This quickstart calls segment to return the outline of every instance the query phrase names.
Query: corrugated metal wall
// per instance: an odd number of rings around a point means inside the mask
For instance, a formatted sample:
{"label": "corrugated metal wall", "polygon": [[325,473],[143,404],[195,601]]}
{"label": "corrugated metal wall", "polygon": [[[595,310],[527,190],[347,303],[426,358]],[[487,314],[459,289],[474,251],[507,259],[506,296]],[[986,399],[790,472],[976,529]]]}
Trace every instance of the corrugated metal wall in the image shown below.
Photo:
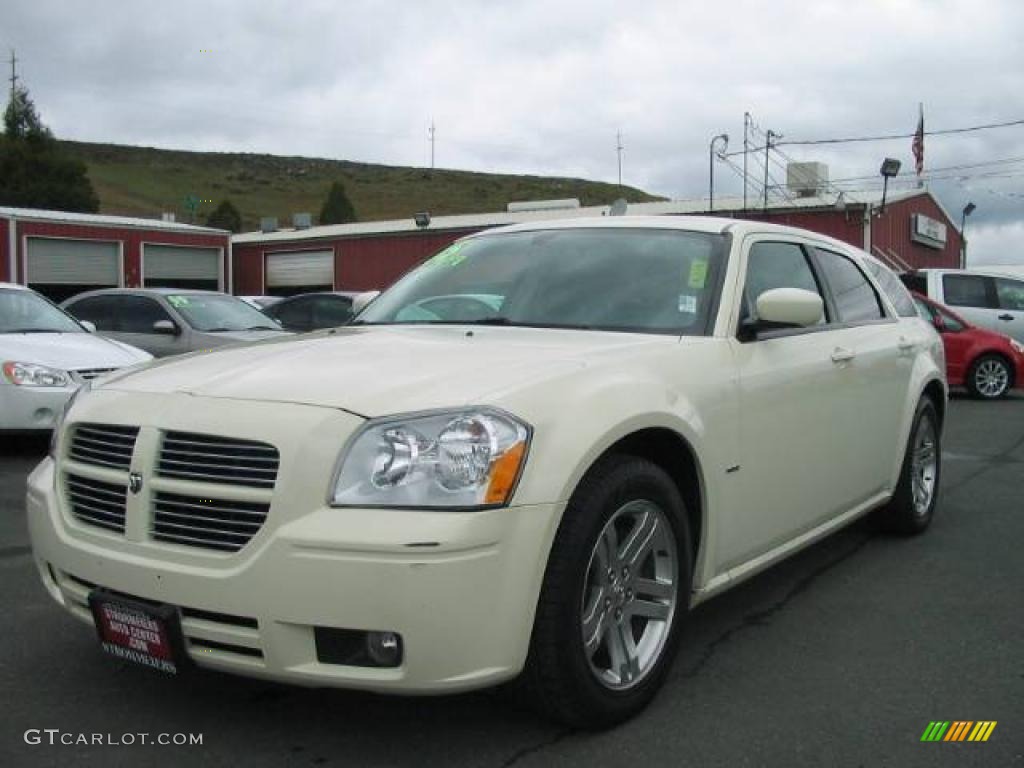
{"label": "corrugated metal wall", "polygon": [[[958,228],[959,221],[955,225],[929,195],[922,194],[911,198],[887,204],[885,212],[872,220],[872,245],[886,251],[891,248],[905,263],[914,268],[959,268],[961,237]],[[947,239],[944,249],[935,249],[911,240],[912,216],[916,213],[921,213],[947,225]]]}
{"label": "corrugated metal wall", "polygon": [[780,212],[765,214],[757,212],[748,212],[744,214],[738,214],[734,217],[748,220],[764,221],[776,224],[803,228],[838,239],[859,248],[863,247],[863,208],[851,207],[845,210],[808,212],[804,211]]}
{"label": "corrugated metal wall", "polygon": [[0,282],[13,282],[14,280],[9,268],[10,261],[9,246],[9,219],[0,218]]}

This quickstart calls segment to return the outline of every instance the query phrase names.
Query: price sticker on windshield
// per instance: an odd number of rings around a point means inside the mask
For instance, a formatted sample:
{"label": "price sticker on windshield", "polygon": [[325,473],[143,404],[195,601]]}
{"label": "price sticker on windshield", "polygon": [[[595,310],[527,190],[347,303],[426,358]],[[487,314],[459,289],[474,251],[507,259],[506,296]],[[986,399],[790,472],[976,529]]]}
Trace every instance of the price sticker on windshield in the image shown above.
{"label": "price sticker on windshield", "polygon": [[454,267],[461,263],[466,257],[461,243],[455,243],[434,256],[429,262],[430,266],[447,267]]}
{"label": "price sticker on windshield", "polygon": [[178,295],[170,295],[166,297],[168,301],[173,307],[178,308],[184,307],[189,305],[189,300],[187,297]]}
{"label": "price sticker on windshield", "polygon": [[698,259],[691,262],[688,281],[689,288],[696,289],[703,289],[706,282],[708,267],[708,262],[703,259]]}

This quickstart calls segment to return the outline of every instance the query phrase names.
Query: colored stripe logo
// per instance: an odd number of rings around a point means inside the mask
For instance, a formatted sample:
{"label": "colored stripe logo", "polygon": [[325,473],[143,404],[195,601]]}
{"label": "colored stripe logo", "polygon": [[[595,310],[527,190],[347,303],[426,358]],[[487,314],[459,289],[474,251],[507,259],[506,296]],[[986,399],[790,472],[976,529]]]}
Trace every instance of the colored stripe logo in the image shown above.
{"label": "colored stripe logo", "polygon": [[961,742],[965,741],[976,742],[983,742],[988,741],[998,721],[931,721],[920,738],[921,742],[932,742],[943,741]]}

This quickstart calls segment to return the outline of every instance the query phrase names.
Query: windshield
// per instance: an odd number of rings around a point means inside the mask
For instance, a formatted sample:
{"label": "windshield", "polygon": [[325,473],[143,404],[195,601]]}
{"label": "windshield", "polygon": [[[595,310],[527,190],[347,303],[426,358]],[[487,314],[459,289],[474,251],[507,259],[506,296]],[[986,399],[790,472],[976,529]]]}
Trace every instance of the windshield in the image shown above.
{"label": "windshield", "polygon": [[72,318],[47,300],[32,291],[22,290],[0,289],[0,333],[70,333],[85,332],[83,328]]}
{"label": "windshield", "polygon": [[258,330],[282,330],[279,324],[245,302],[232,296],[216,294],[173,294],[166,297],[168,303],[177,310],[191,327],[199,331],[208,332],[216,332]]}
{"label": "windshield", "polygon": [[367,307],[354,324],[487,324],[701,335],[709,332],[711,313],[717,302],[719,279],[724,263],[725,239],[722,235],[663,229],[576,229],[486,235],[453,244],[402,279]]}

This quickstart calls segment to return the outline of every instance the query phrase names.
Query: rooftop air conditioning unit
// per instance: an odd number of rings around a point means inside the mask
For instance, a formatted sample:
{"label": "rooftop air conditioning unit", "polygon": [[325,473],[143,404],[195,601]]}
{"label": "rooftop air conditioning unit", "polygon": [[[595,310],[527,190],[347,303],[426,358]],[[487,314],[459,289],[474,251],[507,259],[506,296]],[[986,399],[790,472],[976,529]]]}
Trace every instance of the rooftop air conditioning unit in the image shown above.
{"label": "rooftop air conditioning unit", "polygon": [[271,233],[277,231],[278,225],[278,221],[276,217],[261,217],[260,222],[260,231],[263,233]]}
{"label": "rooftop air conditioning unit", "polygon": [[787,186],[790,192],[797,197],[813,197],[822,195],[826,190],[829,184],[829,172],[827,164],[816,162],[789,162],[787,166]]}
{"label": "rooftop air conditioning unit", "polygon": [[294,228],[298,230],[307,229],[311,228],[312,224],[312,220],[311,213],[304,212],[302,213],[294,213],[292,217],[292,223]]}

